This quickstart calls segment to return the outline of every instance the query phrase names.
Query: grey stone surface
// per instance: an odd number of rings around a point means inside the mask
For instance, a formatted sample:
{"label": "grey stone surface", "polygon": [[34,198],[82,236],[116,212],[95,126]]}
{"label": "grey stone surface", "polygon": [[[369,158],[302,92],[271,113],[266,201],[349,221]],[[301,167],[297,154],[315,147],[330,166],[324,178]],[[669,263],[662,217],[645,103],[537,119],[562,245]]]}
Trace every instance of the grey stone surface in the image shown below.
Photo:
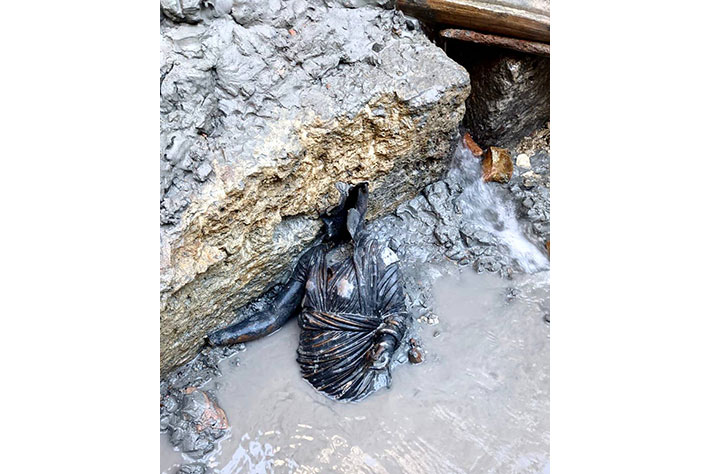
{"label": "grey stone surface", "polygon": [[550,148],[549,144],[550,134],[549,126],[537,131],[520,142],[516,149],[516,153],[527,156],[529,167],[516,167],[513,177],[507,185],[517,205],[518,213],[527,236],[541,249],[545,249],[550,241]]}
{"label": "grey stone surface", "polygon": [[234,310],[252,300],[287,271],[299,252],[314,238],[320,227],[317,215],[337,200],[334,182],[371,182],[373,217],[392,209],[442,174],[464,112],[464,101],[469,91],[468,74],[425,37],[415,21],[407,20],[397,11],[380,8],[391,2],[302,0],[177,2],[161,1],[161,373],[193,357],[205,333],[234,319]]}

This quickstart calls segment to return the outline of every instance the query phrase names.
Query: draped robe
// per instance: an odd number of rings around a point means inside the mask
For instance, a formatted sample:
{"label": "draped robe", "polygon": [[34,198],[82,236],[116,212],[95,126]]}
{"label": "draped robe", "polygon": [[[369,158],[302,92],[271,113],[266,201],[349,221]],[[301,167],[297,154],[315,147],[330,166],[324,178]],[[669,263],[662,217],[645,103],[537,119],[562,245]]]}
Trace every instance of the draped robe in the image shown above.
{"label": "draped robe", "polygon": [[392,335],[398,345],[404,335],[406,315],[397,257],[389,248],[370,238],[364,237],[355,242],[352,255],[338,262],[329,263],[324,246],[316,247],[311,256],[308,270],[304,267],[300,270],[306,279],[305,294],[298,319],[301,332],[297,358],[303,376],[313,387],[331,397],[340,400],[357,401],[391,382],[389,370],[375,369],[368,355],[383,335]]}

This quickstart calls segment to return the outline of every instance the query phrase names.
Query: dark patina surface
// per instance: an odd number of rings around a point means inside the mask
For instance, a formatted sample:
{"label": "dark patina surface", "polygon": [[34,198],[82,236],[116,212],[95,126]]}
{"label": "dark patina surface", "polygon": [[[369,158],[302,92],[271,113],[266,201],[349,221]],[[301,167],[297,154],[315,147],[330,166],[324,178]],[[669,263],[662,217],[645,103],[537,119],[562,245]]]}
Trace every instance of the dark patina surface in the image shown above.
{"label": "dark patina surface", "polygon": [[397,256],[389,247],[380,243],[363,229],[368,197],[368,183],[361,183],[354,186],[340,185],[341,202],[323,215],[324,235],[317,244],[301,256],[290,278],[270,307],[245,320],[209,334],[208,341],[211,345],[226,345],[250,341],[274,332],[293,316],[297,316],[301,331],[297,358],[303,377],[315,388],[331,398],[343,401],[358,401],[391,382],[389,370],[392,355],[405,335],[408,318],[405,307]]}

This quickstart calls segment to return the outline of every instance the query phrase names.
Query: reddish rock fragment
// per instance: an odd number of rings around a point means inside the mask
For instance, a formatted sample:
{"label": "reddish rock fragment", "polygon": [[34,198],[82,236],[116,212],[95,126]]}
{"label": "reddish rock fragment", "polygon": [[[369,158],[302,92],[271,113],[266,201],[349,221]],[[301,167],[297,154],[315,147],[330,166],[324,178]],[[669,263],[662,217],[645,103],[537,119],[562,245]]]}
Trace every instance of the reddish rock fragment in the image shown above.
{"label": "reddish rock fragment", "polygon": [[423,360],[423,356],[420,349],[417,341],[413,337],[409,342],[410,348],[408,352],[408,358],[410,363],[415,364],[420,364]]}
{"label": "reddish rock fragment", "polygon": [[204,392],[194,387],[188,387],[184,390],[186,395],[191,395],[195,393],[200,395],[192,395],[197,397],[196,402],[204,409],[196,423],[196,429],[198,433],[208,428],[219,430],[226,430],[229,426],[225,411],[220,407]]}
{"label": "reddish rock fragment", "polygon": [[500,183],[505,183],[509,181],[513,173],[513,164],[512,159],[508,150],[504,148],[494,147],[490,147],[486,152],[485,156],[482,162],[483,178],[485,182],[494,181]]}
{"label": "reddish rock fragment", "polygon": [[473,155],[479,157],[483,155],[483,151],[480,147],[472,138],[468,132],[465,132],[463,139],[464,145],[470,150]]}

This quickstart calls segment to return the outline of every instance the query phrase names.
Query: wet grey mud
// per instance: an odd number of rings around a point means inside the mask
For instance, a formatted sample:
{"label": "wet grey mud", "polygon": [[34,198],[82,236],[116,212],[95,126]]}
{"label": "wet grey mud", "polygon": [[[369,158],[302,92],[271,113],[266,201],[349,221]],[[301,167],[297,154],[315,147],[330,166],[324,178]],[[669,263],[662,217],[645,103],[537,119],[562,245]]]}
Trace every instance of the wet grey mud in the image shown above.
{"label": "wet grey mud", "polygon": [[[296,358],[299,328],[294,320],[272,335],[237,347],[208,349],[161,383],[161,473],[396,473],[549,472],[549,262],[545,245],[549,240],[549,156],[547,147],[522,141],[512,159],[524,153],[508,184],[482,182],[480,160],[459,144],[449,173],[393,213],[370,222],[367,229],[378,234],[400,256],[407,308],[415,322],[404,340],[416,339],[424,362],[410,364],[405,343],[395,352],[391,386],[358,403],[340,403],[324,397],[301,378]],[[223,408],[229,427],[223,429],[217,406]]]}

